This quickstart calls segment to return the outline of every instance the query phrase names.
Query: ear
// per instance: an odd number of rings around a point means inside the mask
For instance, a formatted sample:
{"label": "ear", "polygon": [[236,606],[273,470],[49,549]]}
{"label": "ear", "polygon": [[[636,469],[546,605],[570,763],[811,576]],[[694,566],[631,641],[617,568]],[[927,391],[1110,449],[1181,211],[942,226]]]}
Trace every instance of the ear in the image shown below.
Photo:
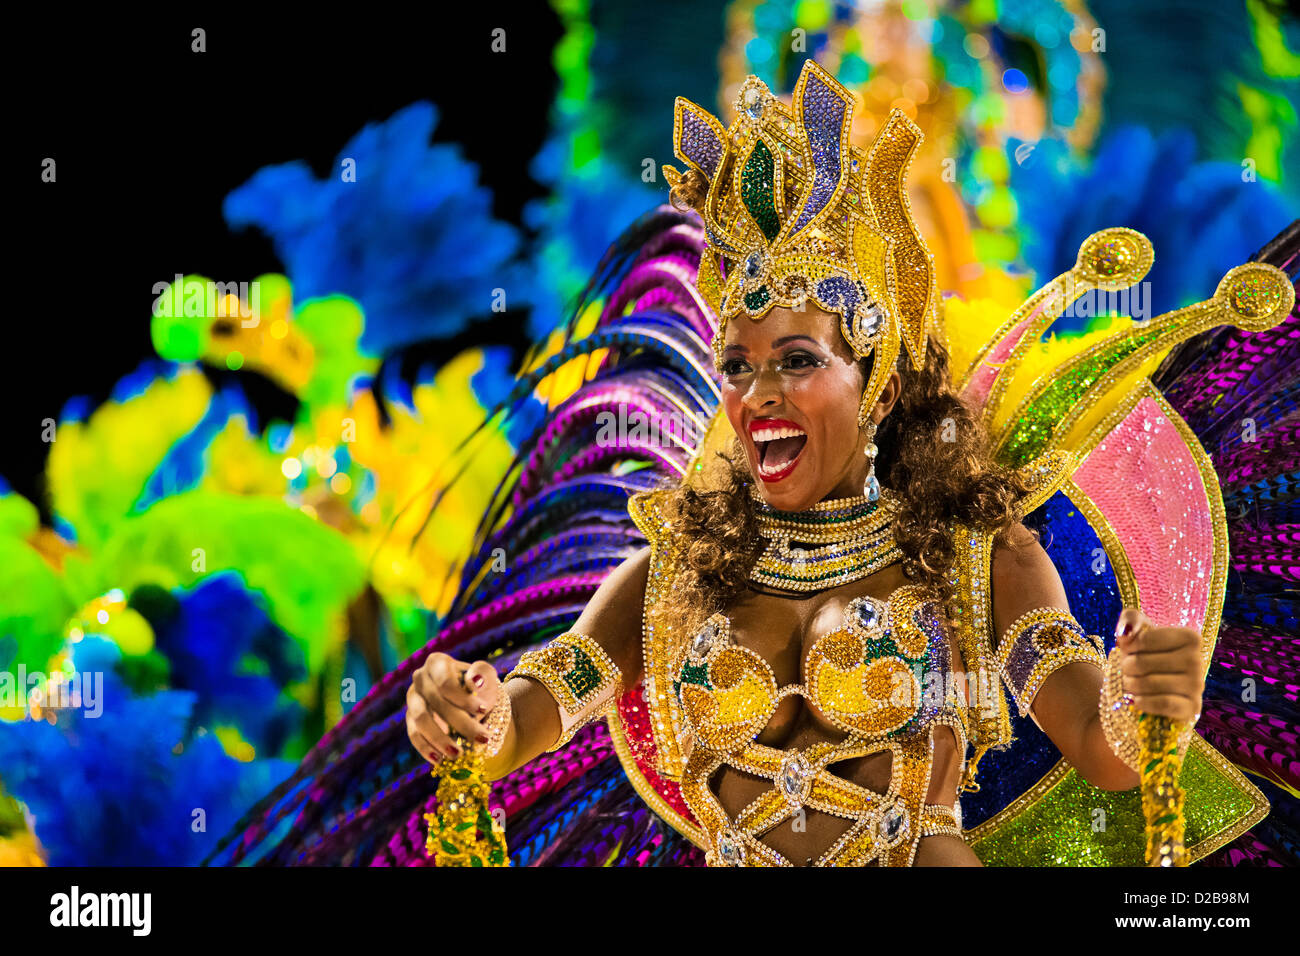
{"label": "ear", "polygon": [[891,412],[901,395],[902,389],[901,374],[896,369],[891,371],[885,382],[872,413],[872,418],[879,423]]}

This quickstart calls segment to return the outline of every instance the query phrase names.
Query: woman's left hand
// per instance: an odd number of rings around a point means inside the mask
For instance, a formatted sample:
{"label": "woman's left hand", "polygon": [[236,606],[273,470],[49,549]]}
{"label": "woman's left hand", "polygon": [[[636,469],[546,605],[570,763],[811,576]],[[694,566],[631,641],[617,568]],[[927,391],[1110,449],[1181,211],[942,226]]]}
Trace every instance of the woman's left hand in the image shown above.
{"label": "woman's left hand", "polygon": [[1201,634],[1195,630],[1179,627],[1155,627],[1143,612],[1134,608],[1124,608],[1117,623],[1117,644],[1123,656],[1120,667],[1124,692],[1133,696],[1136,710],[1149,714],[1161,715],[1183,723],[1193,723],[1201,714],[1205,670],[1201,650]]}

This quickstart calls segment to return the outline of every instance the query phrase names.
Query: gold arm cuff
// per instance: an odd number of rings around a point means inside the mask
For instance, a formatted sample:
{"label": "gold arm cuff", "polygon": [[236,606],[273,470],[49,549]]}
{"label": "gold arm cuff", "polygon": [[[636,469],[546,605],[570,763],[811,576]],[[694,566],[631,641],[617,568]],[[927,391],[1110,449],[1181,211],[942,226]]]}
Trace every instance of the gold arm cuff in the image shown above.
{"label": "gold arm cuff", "polygon": [[575,632],[565,632],[540,649],[523,653],[517,666],[507,677],[530,676],[543,684],[559,706],[562,728],[560,739],[545,751],[553,752],[566,745],[579,730],[603,714],[604,710],[620,695],[622,684],[621,672],[601,646],[586,635]]}
{"label": "gold arm cuff", "polygon": [[1016,702],[1020,717],[1027,716],[1039,690],[1051,674],[1066,664],[1081,661],[1091,663],[1100,668],[1104,665],[1104,644],[1098,635],[1088,635],[1071,613],[1059,608],[1041,607],[1022,614],[1004,631],[998,645],[995,661],[1004,682]]}

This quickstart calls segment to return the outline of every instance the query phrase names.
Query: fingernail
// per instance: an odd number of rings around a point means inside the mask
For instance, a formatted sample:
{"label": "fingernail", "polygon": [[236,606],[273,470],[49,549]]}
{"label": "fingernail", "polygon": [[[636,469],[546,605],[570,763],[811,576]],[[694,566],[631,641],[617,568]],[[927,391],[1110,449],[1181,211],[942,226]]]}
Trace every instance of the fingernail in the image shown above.
{"label": "fingernail", "polygon": [[488,712],[488,708],[485,706],[480,704],[478,707],[478,714],[484,714]]}
{"label": "fingernail", "polygon": [[489,740],[488,736],[484,735],[478,735],[476,738],[477,742],[482,743],[487,743]]}
{"label": "fingernail", "polygon": [[1129,634],[1131,630],[1131,623],[1126,620],[1117,623],[1115,634],[1117,638],[1125,636]]}
{"label": "fingernail", "polygon": [[477,686],[482,686],[484,682],[484,678],[480,675],[476,674],[471,678]]}

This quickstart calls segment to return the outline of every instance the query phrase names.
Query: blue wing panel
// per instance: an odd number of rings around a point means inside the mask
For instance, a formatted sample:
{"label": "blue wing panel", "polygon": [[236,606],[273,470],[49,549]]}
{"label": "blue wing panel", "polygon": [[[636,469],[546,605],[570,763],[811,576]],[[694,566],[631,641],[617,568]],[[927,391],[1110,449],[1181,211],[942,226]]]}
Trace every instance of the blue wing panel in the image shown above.
{"label": "blue wing panel", "polygon": [[[1114,644],[1113,631],[1122,603],[1116,579],[1099,537],[1072,501],[1060,491],[1023,520],[1026,526],[1039,532],[1043,546],[1060,574],[1074,616],[1089,634],[1100,634],[1105,640],[1107,651]],[[980,792],[962,795],[963,825],[968,829],[987,820],[1039,781],[1061,757],[1050,739],[1028,718],[1017,717],[1012,703],[1012,728],[1015,739],[1008,751],[990,751],[981,759],[978,776]]]}

